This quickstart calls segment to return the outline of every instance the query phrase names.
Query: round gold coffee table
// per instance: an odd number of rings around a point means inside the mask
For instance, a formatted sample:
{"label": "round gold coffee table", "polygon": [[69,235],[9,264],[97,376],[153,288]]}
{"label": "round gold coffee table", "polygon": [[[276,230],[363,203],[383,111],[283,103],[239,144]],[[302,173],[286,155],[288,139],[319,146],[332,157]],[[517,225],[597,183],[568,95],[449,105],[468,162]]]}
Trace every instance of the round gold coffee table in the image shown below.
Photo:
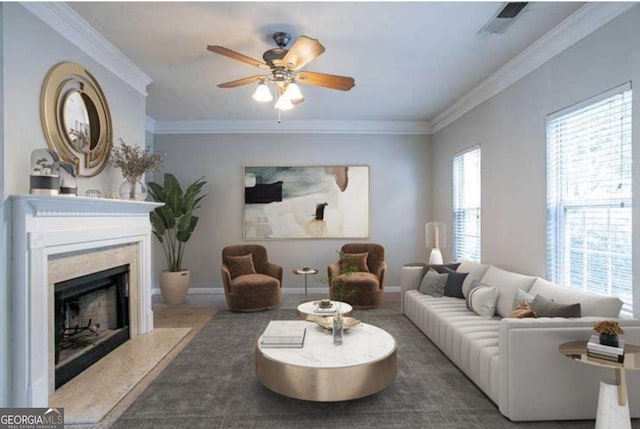
{"label": "round gold coffee table", "polygon": [[396,376],[397,367],[396,341],[389,333],[372,325],[364,324],[345,332],[343,345],[334,345],[331,332],[323,329],[311,322],[299,321],[307,329],[303,349],[263,348],[258,339],[255,352],[256,377],[264,386],[277,393],[300,400],[330,402],[356,399],[374,394],[386,388]]}

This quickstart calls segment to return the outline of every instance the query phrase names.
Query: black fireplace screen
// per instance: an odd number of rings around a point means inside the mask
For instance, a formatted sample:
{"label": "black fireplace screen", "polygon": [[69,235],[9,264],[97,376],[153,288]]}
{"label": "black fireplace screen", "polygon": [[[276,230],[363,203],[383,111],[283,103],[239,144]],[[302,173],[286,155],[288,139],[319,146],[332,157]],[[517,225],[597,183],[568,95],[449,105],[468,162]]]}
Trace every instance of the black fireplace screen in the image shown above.
{"label": "black fireplace screen", "polygon": [[55,385],[56,389],[64,384],[130,338],[128,286],[129,265],[124,265],[55,284],[54,290],[55,328]]}

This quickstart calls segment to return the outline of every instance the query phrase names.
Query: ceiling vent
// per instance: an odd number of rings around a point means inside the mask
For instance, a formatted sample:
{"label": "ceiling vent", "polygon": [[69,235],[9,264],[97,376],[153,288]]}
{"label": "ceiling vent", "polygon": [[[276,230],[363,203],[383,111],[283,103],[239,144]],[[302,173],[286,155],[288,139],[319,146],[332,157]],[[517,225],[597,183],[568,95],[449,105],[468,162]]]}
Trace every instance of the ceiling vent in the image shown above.
{"label": "ceiling vent", "polygon": [[487,23],[480,31],[480,33],[499,34],[505,33],[507,29],[527,6],[529,2],[509,2],[504,5]]}

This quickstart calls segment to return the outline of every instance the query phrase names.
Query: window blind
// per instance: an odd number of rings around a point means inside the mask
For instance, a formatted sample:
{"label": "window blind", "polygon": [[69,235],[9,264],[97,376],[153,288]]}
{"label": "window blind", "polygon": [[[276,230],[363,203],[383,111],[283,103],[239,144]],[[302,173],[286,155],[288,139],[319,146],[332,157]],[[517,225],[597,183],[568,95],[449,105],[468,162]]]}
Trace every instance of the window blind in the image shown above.
{"label": "window blind", "polygon": [[480,248],[481,232],[481,150],[479,146],[457,155],[453,158],[453,255],[454,262],[464,259],[480,262],[481,256]]}
{"label": "window blind", "polygon": [[563,110],[547,117],[547,274],[552,281],[567,286],[619,297],[624,302],[623,311],[632,313],[632,175],[631,106],[632,92],[630,84],[625,84],[572,107]]}

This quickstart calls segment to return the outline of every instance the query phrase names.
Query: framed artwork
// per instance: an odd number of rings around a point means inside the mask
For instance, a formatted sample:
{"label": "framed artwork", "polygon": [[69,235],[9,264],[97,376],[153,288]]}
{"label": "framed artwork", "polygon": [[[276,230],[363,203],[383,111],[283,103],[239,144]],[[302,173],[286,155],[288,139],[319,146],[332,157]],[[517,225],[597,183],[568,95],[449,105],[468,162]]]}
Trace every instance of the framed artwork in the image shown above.
{"label": "framed artwork", "polygon": [[369,165],[319,165],[317,166],[244,166],[244,227],[243,236],[245,240],[295,239],[319,239],[323,238],[342,239],[369,239],[369,196],[370,188]]}

